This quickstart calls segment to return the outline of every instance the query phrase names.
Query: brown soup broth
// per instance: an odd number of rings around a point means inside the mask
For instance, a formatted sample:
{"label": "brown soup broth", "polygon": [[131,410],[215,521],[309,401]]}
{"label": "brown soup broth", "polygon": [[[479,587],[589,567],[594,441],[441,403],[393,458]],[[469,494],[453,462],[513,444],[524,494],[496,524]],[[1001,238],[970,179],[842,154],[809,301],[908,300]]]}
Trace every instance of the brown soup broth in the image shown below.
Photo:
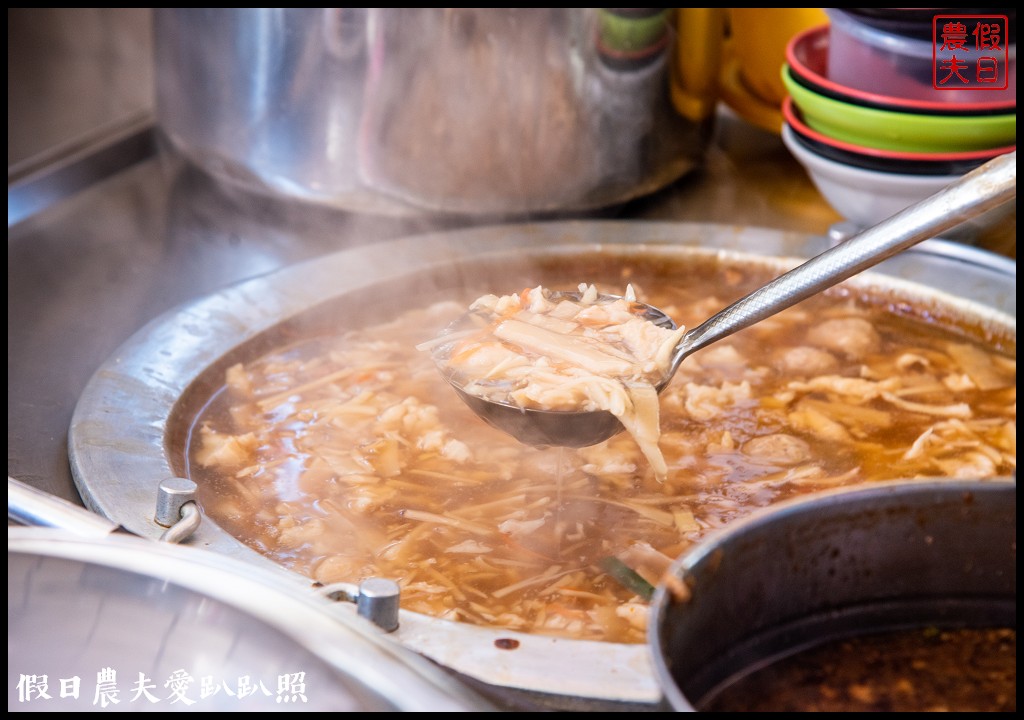
{"label": "brown soup broth", "polygon": [[[196,418],[189,437],[188,474],[198,482],[202,509],[230,533],[272,559],[323,583],[383,576],[399,581],[405,609],[475,624],[568,637],[643,643],[647,604],[634,585],[608,575],[606,559],[615,558],[654,585],[670,561],[710,531],[768,504],[814,491],[896,478],[1009,476],[1015,469],[1015,336],[955,323],[954,313],[848,288],[821,294],[689,357],[661,398],[661,447],[669,466],[668,480],[659,484],[633,440],[624,433],[599,446],[578,450],[526,447],[486,425],[461,403],[417,344],[430,340],[476,296],[478,288],[446,303],[422,303],[380,324],[297,340],[230,368],[223,387]],[[651,265],[561,279],[567,289],[593,280],[601,291],[620,294],[633,281],[640,299],[662,307],[681,324],[695,325],[777,274],[743,267]],[[507,293],[516,287],[489,287],[483,292]]]}

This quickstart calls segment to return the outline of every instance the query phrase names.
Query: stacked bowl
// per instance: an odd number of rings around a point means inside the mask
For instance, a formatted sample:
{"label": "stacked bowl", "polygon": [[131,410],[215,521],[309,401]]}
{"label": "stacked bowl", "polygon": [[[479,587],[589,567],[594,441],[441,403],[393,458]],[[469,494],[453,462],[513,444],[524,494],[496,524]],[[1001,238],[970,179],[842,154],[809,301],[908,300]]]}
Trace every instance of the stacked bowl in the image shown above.
{"label": "stacked bowl", "polygon": [[[997,53],[998,73],[985,85],[946,87],[936,80],[941,56],[932,52],[940,47],[931,39],[938,20],[931,15],[945,10],[897,9],[828,9],[829,23],[798,33],[789,42],[781,77],[789,95],[783,100],[783,141],[833,208],[857,227],[868,227],[931,195],[988,160],[1016,149],[1015,43],[1005,34],[1000,38],[1005,57]],[[990,224],[1013,209],[1002,208],[980,221]],[[1012,31],[1007,20],[1000,28]]]}

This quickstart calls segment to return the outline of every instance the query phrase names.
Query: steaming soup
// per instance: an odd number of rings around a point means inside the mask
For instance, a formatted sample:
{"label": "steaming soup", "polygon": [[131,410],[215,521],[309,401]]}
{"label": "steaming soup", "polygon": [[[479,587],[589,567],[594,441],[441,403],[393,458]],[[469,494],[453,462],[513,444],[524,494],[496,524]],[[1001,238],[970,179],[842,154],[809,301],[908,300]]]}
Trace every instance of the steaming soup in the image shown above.
{"label": "steaming soup", "polygon": [[[457,621],[572,638],[644,643],[648,593],[673,558],[714,529],[765,505],[812,491],[902,477],[989,477],[1015,471],[1015,335],[955,325],[952,312],[915,306],[897,298],[840,288],[803,303],[689,357],[660,397],[660,451],[668,469],[662,482],[628,432],[580,450],[527,447],[480,421],[441,378],[429,354],[416,350],[464,311],[468,298],[414,306],[388,322],[300,340],[228,368],[223,387],[195,420],[189,444],[188,472],[198,483],[203,510],[234,536],[282,564],[325,584],[383,575],[401,583],[403,608]],[[639,299],[662,308],[682,325],[693,326],[777,274],[753,267],[720,265],[711,259],[643,273],[633,266],[601,277],[597,290],[618,295],[632,281]],[[579,276],[562,286],[575,289]]]}

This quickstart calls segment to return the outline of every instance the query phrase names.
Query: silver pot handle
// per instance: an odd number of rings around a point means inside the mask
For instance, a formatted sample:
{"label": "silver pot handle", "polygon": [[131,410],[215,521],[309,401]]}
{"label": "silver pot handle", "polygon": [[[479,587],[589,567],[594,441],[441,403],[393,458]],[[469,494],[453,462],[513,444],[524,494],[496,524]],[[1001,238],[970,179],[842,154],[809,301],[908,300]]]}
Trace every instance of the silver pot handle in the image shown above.
{"label": "silver pot handle", "polygon": [[86,538],[102,538],[122,529],[119,526],[100,516],[62,499],[44,492],[10,476],[8,480],[8,519],[24,525],[60,528]]}
{"label": "silver pot handle", "polygon": [[[8,518],[23,525],[60,528],[85,538],[102,538],[116,532],[130,533],[122,527],[100,516],[61,498],[51,495],[9,476],[8,481]],[[168,529],[161,535],[160,540],[174,544],[182,542],[193,534],[201,522],[201,514],[194,500],[195,482],[182,478],[169,478],[161,483],[158,493],[155,521]]]}
{"label": "silver pot handle", "polygon": [[346,601],[356,604],[358,615],[365,618],[386,632],[392,632],[399,627],[400,587],[397,582],[386,578],[370,577],[357,584],[340,582],[321,587],[319,593],[333,601]]}

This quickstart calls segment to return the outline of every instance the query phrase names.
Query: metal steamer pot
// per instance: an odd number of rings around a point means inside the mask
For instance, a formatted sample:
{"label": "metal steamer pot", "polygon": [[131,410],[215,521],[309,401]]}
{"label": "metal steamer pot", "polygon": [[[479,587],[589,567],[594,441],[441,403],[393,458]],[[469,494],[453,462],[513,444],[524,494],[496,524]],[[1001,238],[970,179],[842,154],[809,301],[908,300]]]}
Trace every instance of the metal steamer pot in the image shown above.
{"label": "metal steamer pot", "polygon": [[[828,247],[829,239],[765,229],[703,224],[588,221],[496,226],[425,235],[342,251],[234,285],[158,317],[135,334],[95,373],[76,406],[69,435],[70,462],[77,486],[88,507],[143,537],[159,537],[166,530],[152,519],[160,482],[183,471],[186,422],[220,384],[226,367],[269,350],[276,332],[316,318],[346,318],[343,322],[374,322],[434,298],[461,298],[470,289],[505,287],[516,272],[529,277],[530,267],[556,266],[570,272],[579,258],[600,255],[613,264],[635,258],[675,260],[711,254],[766,265],[781,272]],[[662,702],[662,689],[647,645],[581,641],[486,628],[442,620],[402,610],[398,629],[388,637],[487,687],[514,689],[545,696],[588,699],[615,704],[634,703],[646,707]],[[941,241],[927,241],[849,282],[897,291],[903,296],[956,309],[977,323],[1015,332],[1015,263],[980,250]],[[268,569],[307,593],[310,583],[245,546],[205,517],[188,544]],[[519,642],[512,652],[503,641],[510,638]]]}
{"label": "metal steamer pot", "polygon": [[478,215],[516,215],[592,209],[617,204],[664,187],[700,164],[712,129],[722,18],[719,10],[642,8],[159,8],[155,10],[155,82],[158,123],[175,148],[214,176],[249,189],[364,212],[399,215],[442,212]]}
{"label": "metal steamer pot", "polygon": [[357,711],[369,712],[490,711],[495,707],[433,663],[389,641],[369,623],[340,612],[328,596],[300,591],[270,570],[216,553],[133,536],[77,506],[55,499],[9,478],[8,498],[9,518],[45,527],[8,527],[8,710],[33,711]]}

